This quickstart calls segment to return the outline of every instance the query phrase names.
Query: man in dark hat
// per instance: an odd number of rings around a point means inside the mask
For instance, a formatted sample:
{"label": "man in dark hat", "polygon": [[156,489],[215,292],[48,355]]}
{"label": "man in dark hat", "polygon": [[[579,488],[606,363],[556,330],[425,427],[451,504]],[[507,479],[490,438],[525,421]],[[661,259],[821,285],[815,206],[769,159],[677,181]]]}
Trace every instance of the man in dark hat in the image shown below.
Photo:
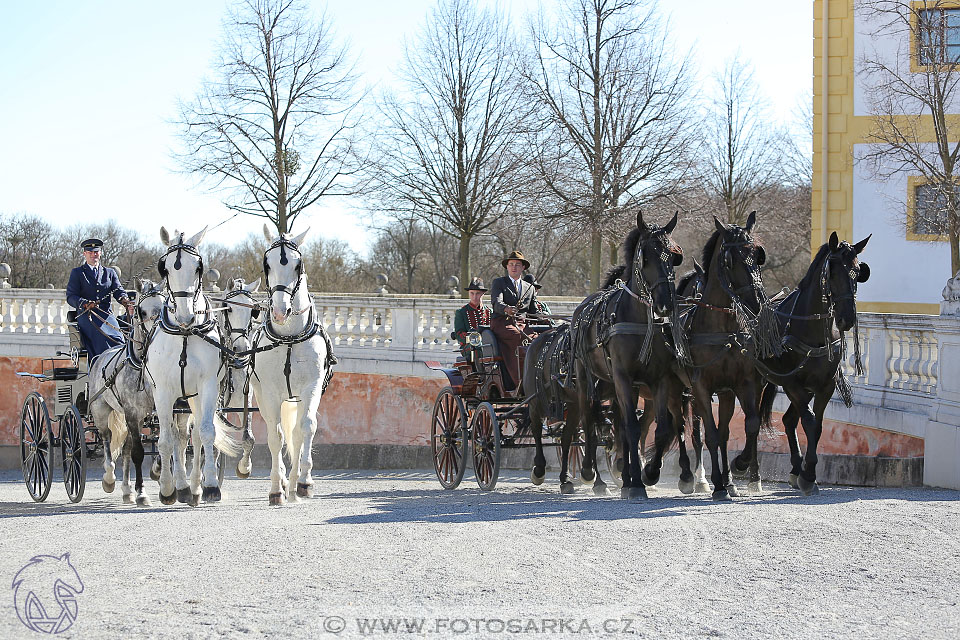
{"label": "man in dark hat", "polygon": [[457,310],[455,315],[454,328],[456,337],[460,344],[461,351],[465,352],[469,347],[466,342],[466,337],[469,332],[478,330],[480,326],[489,326],[491,319],[491,309],[482,304],[482,297],[487,291],[481,278],[474,276],[466,290],[469,296],[469,303]]}
{"label": "man in dark hat", "polygon": [[127,308],[128,312],[132,315],[133,305],[122,286],[116,271],[100,264],[103,244],[102,239],[90,238],[81,243],[85,264],[72,269],[66,291],[66,298],[69,305],[77,309],[77,322],[90,362],[95,357],[112,346],[123,343],[124,339],[117,320],[110,310],[110,297],[112,296]]}
{"label": "man in dark hat", "polygon": [[491,297],[493,308],[491,327],[499,340],[503,357],[510,380],[505,382],[515,388],[519,385],[521,366],[519,348],[525,341],[535,339],[536,333],[527,332],[524,314],[537,312],[535,287],[522,279],[524,271],[531,266],[520,251],[515,250],[503,259],[502,264],[508,275],[495,278],[491,286]]}

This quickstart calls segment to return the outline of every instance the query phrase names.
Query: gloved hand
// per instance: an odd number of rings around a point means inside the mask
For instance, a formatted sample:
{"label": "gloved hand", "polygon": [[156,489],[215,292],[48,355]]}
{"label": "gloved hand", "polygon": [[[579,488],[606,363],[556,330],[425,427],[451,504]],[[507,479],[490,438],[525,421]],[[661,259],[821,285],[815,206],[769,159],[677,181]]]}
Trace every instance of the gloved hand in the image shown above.
{"label": "gloved hand", "polygon": [[83,307],[85,311],[89,310],[93,308],[97,305],[96,301],[88,301],[83,304]]}

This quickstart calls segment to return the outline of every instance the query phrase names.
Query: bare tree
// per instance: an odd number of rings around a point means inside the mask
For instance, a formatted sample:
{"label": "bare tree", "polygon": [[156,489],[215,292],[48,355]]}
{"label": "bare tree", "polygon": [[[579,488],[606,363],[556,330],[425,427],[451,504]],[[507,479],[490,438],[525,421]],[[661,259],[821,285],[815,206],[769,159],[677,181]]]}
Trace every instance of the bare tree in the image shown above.
{"label": "bare tree", "polygon": [[355,77],[344,48],[337,45],[328,20],[324,16],[314,23],[304,0],[242,0],[226,22],[220,56],[215,66],[219,78],[206,80],[194,100],[180,103],[179,127],[184,150],[177,156],[185,172],[196,174],[216,188],[226,188],[230,193],[226,206],[234,210],[270,219],[280,232],[289,232],[297,216],[324,196],[343,195],[353,192],[344,184],[356,169],[350,134],[353,127]]}
{"label": "bare tree", "polygon": [[737,57],[729,61],[715,77],[716,95],[707,114],[704,178],[706,187],[722,202],[728,223],[744,225],[750,211],[755,208],[757,199],[784,182],[784,152],[789,136],[774,126],[767,115],[765,102],[754,81],[751,68]]}
{"label": "bare tree", "polygon": [[517,148],[522,138],[525,107],[515,72],[515,47],[503,15],[477,8],[473,0],[440,0],[416,39],[406,46],[400,74],[403,94],[384,96],[379,108],[384,121],[371,162],[369,193],[382,211],[404,222],[417,217],[459,241],[459,281],[466,283],[472,275],[470,243],[511,207],[511,202],[524,181],[524,159]]}
{"label": "bare tree", "polygon": [[[958,82],[960,78],[960,43],[955,34],[956,4],[935,0],[904,2],[896,0],[858,0],[857,8],[867,20],[871,37],[889,50],[874,48],[865,50],[858,61],[858,70],[865,81],[865,92],[873,122],[865,142],[873,143],[855,159],[877,179],[883,180],[906,173],[920,178],[923,184],[917,185],[912,232],[949,237],[952,273],[960,272],[960,225],[957,165],[960,158],[960,143],[957,139]],[[902,212],[906,221],[908,209],[905,205]]]}
{"label": "bare tree", "polygon": [[[653,9],[642,11],[642,0],[564,0],[559,10],[559,19],[553,23],[542,15],[531,28],[533,52],[524,72],[532,97],[543,107],[545,121],[536,138],[538,166],[542,179],[563,204],[557,215],[577,217],[589,231],[591,240],[591,282],[600,280],[601,256],[605,227],[627,209],[674,190],[690,165],[691,125],[687,60],[675,61],[666,44],[666,32]],[[608,233],[609,239],[619,241],[615,234]]]}

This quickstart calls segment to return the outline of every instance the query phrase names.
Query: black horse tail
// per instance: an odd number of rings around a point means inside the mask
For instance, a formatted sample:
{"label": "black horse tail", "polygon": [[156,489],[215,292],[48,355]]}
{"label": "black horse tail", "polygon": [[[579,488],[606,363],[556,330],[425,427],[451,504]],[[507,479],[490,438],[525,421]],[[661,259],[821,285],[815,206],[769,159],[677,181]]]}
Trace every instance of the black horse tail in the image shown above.
{"label": "black horse tail", "polygon": [[771,423],[773,404],[778,391],[778,386],[768,381],[762,389],[759,408],[760,418],[760,425],[762,430],[774,431],[774,429]]}

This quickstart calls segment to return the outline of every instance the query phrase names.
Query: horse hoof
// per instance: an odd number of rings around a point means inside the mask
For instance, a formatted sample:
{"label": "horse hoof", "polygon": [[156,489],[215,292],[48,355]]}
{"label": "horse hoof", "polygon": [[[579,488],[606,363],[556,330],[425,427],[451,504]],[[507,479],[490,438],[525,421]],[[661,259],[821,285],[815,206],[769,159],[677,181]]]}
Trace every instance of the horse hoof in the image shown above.
{"label": "horse hoof", "polygon": [[297,496],[309,498],[313,498],[313,486],[305,483],[298,483],[296,491]]}
{"label": "horse hoof", "polygon": [[708,493],[712,490],[710,484],[706,482],[701,481],[696,483],[695,493]]}
{"label": "horse hoof", "polygon": [[630,493],[630,492],[629,488],[624,486],[625,487],[621,487],[620,494],[621,499],[625,500],[629,499]]}
{"label": "horse hoof", "polygon": [[192,507],[196,507],[199,506],[200,500],[200,494],[191,492],[191,496],[190,500],[187,504]]}
{"label": "horse hoof", "polygon": [[108,483],[104,480],[102,480],[102,488],[105,493],[112,493],[115,489],[115,483]]}
{"label": "horse hoof", "polygon": [[189,487],[185,488],[176,490],[176,495],[177,501],[181,503],[188,504],[193,500],[193,494],[190,488]]}
{"label": "horse hoof", "polygon": [[749,463],[743,463],[740,456],[737,456],[732,462],[730,466],[731,474],[736,478],[746,478],[749,470]]}
{"label": "horse hoof", "polygon": [[585,469],[581,471],[580,480],[582,484],[589,484],[594,482],[596,476],[593,470]]}
{"label": "horse hoof", "polygon": [[202,491],[202,498],[204,502],[219,502],[221,499],[221,491],[219,487],[213,486],[215,487],[204,487]]}
{"label": "horse hoof", "polygon": [[630,487],[628,494],[628,499],[635,502],[638,501],[642,501],[647,499],[647,493],[646,488],[641,486],[642,487]]}
{"label": "horse hoof", "polygon": [[562,495],[569,495],[575,493],[575,487],[573,483],[568,481],[569,482],[562,482],[560,486],[560,491]]}
{"label": "horse hoof", "polygon": [[538,475],[535,467],[531,472],[530,478],[533,485],[537,486],[541,485],[544,481],[545,477],[545,469],[542,475]]}
{"label": "horse hoof", "polygon": [[799,475],[790,473],[789,478],[789,485],[795,489],[799,489],[798,479]]}
{"label": "horse hoof", "polygon": [[649,465],[645,465],[641,470],[641,481],[646,486],[652,486],[657,484],[659,480],[660,474],[660,470],[648,471]]}
{"label": "horse hoof", "polygon": [[249,471],[245,473],[241,471],[238,466],[236,473],[237,478],[242,479],[246,479],[250,477],[250,473]]}
{"label": "horse hoof", "polygon": [[130,494],[125,494],[122,496],[122,500],[124,504],[133,504],[134,500]]}
{"label": "horse hoof", "polygon": [[270,493],[268,496],[270,506],[276,506],[284,504],[284,496],[282,492],[276,493]]}
{"label": "horse hoof", "polygon": [[160,472],[152,467],[151,466],[150,473],[150,478],[155,481],[159,481],[160,477]]}
{"label": "horse hoof", "polygon": [[147,507],[151,506],[151,501],[147,495],[139,495],[136,499],[136,504],[139,506],[147,506]]}
{"label": "horse hoof", "polygon": [[762,481],[758,480],[756,481],[751,481],[748,485],[748,491],[752,493],[761,493],[763,489],[762,488]]}
{"label": "horse hoof", "polygon": [[732,498],[740,497],[739,492],[735,484],[731,483],[726,486],[727,491]]}
{"label": "horse hoof", "polygon": [[684,494],[688,495],[693,493],[695,489],[695,482],[692,480],[686,480],[680,479],[678,485],[679,490]]}
{"label": "horse hoof", "polygon": [[176,493],[165,496],[161,491],[159,495],[161,503],[165,505],[173,505],[176,501]]}
{"label": "horse hoof", "polygon": [[723,489],[719,489],[713,492],[712,497],[713,501],[723,502],[727,502],[732,501],[732,497],[729,495],[727,490],[724,487]]}
{"label": "horse hoof", "polygon": [[609,495],[609,492],[606,483],[600,483],[593,486],[593,493],[598,496],[604,496]]}
{"label": "horse hoof", "polygon": [[815,481],[808,481],[802,475],[798,477],[798,489],[806,496],[818,495],[819,491],[819,487]]}

